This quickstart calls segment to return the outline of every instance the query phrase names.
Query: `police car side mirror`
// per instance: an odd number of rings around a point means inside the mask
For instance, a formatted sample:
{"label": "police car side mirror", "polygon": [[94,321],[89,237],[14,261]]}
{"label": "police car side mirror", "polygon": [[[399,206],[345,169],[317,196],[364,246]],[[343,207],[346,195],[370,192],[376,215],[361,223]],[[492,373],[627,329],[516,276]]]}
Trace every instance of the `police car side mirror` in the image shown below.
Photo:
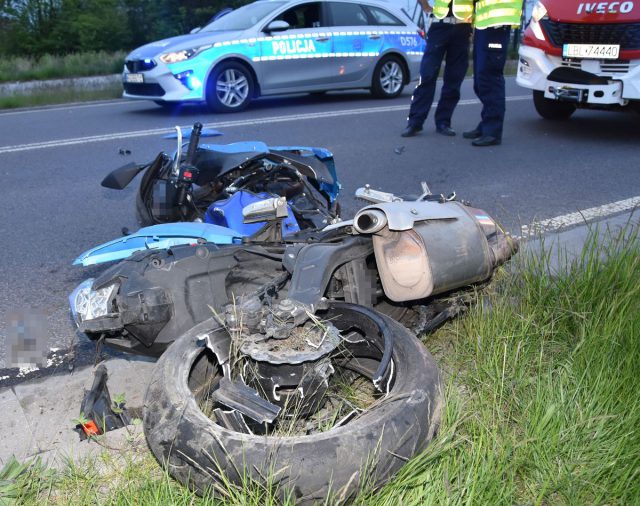
{"label": "police car side mirror", "polygon": [[198,33],[201,29],[201,27],[196,27],[192,29],[189,33],[191,34]]}
{"label": "police car side mirror", "polygon": [[290,25],[286,21],[280,20],[274,20],[265,27],[264,30],[265,33],[269,34],[273,32],[278,32],[285,31],[290,29]]}

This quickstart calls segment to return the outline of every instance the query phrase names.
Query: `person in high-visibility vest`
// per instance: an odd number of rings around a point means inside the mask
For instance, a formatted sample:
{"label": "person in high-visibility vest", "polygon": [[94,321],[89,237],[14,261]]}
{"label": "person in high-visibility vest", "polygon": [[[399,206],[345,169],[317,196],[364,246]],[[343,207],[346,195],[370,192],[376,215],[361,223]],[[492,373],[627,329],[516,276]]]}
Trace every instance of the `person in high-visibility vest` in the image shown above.
{"label": "person in high-visibility vest", "polygon": [[402,137],[411,137],[420,132],[431,108],[435,93],[436,84],[443,58],[445,62],[442,87],[435,115],[436,132],[448,136],[456,135],[451,126],[452,115],[460,97],[460,88],[468,67],[470,38],[472,30],[471,24],[473,11],[473,0],[435,0],[432,7],[427,0],[418,0],[424,11],[432,14],[432,21],[427,36],[427,46],[421,62],[419,82],[413,93],[406,129],[402,133]]}
{"label": "person in high-visibility vest", "polygon": [[511,28],[519,26],[522,12],[522,0],[475,0],[473,59],[474,91],[482,103],[481,121],[475,129],[462,133],[465,138],[473,139],[472,144],[476,146],[492,146],[501,144],[506,105],[505,100],[505,82],[503,73],[509,44]]}

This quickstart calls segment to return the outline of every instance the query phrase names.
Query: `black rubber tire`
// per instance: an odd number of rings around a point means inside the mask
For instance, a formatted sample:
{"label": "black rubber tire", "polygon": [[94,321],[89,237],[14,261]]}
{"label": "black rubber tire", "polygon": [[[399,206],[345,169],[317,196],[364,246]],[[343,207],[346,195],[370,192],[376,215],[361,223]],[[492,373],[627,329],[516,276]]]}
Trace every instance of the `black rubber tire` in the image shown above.
{"label": "black rubber tire", "polygon": [[[327,431],[299,437],[270,437],[238,433],[219,426],[202,413],[188,384],[192,366],[205,350],[197,344],[197,336],[216,331],[224,332],[213,319],[201,323],[176,340],[158,361],[145,397],[143,416],[144,429],[149,446],[159,461],[165,464],[173,478],[201,493],[213,486],[215,479],[210,471],[219,466],[233,483],[243,485],[239,473],[243,473],[260,482],[273,470],[280,470],[278,493],[284,496],[290,492],[296,504],[309,504],[326,499],[331,493],[350,498],[365,479],[368,485],[381,485],[410,458],[425,448],[437,431],[443,406],[441,380],[435,361],[415,336],[395,321],[370,309],[349,304],[337,303],[331,309],[349,319],[372,314],[383,321],[394,338],[392,357],[395,370],[395,380],[388,397],[350,423]],[[366,468],[366,477],[361,478],[361,472]]]}
{"label": "black rubber tire", "polygon": [[533,99],[536,110],[541,117],[550,120],[566,120],[575,112],[576,106],[571,103],[558,101],[545,98],[543,91],[533,90]]}
{"label": "black rubber tire", "polygon": [[[373,73],[371,91],[374,96],[378,98],[393,98],[400,95],[406,83],[405,66],[401,58],[392,54],[381,59],[376,66]],[[395,74],[394,81],[396,84],[392,89],[385,88],[384,80],[391,68]],[[401,82],[397,83],[397,79]]]}
{"label": "black rubber tire", "polygon": [[[246,65],[232,61],[220,63],[212,72],[209,78],[206,89],[206,101],[210,110],[214,112],[225,113],[238,112],[244,110],[249,104],[254,96],[255,84],[254,79],[250,70]],[[241,100],[225,103],[225,99],[218,94],[217,90],[218,86],[222,84],[229,75],[228,73],[234,74],[238,80],[244,80],[245,82],[238,90],[242,95]]]}

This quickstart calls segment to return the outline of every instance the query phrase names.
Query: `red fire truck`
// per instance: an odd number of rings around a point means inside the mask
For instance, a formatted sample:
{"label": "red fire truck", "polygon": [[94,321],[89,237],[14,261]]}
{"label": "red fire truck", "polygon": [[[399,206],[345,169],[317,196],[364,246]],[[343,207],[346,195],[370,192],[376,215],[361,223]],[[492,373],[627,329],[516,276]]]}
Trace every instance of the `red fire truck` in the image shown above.
{"label": "red fire truck", "polygon": [[533,90],[533,98],[536,109],[541,116],[548,119],[567,119],[578,107],[607,109],[635,107],[640,112],[640,0],[589,2],[574,0],[543,0],[536,2],[520,48],[517,81],[519,85]]}

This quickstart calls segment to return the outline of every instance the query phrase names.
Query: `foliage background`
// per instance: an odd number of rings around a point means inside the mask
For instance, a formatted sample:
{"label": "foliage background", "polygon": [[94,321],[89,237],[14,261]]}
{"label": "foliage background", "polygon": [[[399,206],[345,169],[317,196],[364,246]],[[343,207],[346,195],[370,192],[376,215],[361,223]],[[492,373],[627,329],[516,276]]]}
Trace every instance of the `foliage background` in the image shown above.
{"label": "foliage background", "polygon": [[226,7],[237,7],[244,4],[249,0],[27,0],[0,0],[0,56],[26,56],[37,57],[47,54],[60,55],[89,51],[109,51],[129,50],[148,42],[189,32],[193,28],[204,24],[219,11]]}

